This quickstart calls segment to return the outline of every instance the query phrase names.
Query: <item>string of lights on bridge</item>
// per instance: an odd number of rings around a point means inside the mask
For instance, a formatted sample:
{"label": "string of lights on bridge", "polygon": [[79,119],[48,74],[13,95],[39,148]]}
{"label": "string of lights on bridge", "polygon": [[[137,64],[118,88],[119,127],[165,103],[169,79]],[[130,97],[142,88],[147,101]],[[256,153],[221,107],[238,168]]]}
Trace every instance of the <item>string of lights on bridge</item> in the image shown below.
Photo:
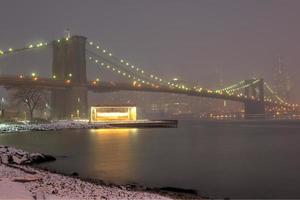
{"label": "string of lights on bridge", "polygon": [[[148,81],[142,78],[136,78],[133,73],[123,72],[118,66],[114,65],[113,67],[107,63],[102,62],[98,65],[103,67],[107,69],[111,69],[112,71],[124,76],[130,79],[134,80],[134,84],[139,83],[136,85],[140,86],[143,84],[151,85],[157,88],[161,86],[166,86],[170,88],[175,88],[188,91],[195,91],[201,93],[201,92],[212,93],[223,95],[235,96],[241,98],[247,98],[245,99],[252,98],[250,99],[255,100],[254,96],[249,97],[241,93],[235,95],[234,92],[239,91],[246,88],[251,86],[259,82],[259,80],[255,78],[252,82],[245,84],[247,81],[243,81],[220,90],[214,90],[204,89],[200,87],[193,87],[193,88],[178,84],[177,84],[172,81],[168,81],[158,77],[152,74],[147,72],[141,68],[136,67],[130,64],[130,62],[124,59],[120,59],[112,54],[111,52],[107,50],[102,48],[97,44],[89,40],[87,44],[95,49],[101,54],[105,56],[109,59],[113,59],[119,63],[117,64],[130,70],[135,72],[139,72],[142,77],[149,78],[157,82],[156,84],[151,81]],[[99,59],[94,59],[94,63],[99,63]],[[265,101],[273,102],[271,99],[265,98]],[[278,103],[287,105],[287,103],[282,101]],[[89,57],[89,60],[92,60],[92,57]],[[276,95],[273,93],[272,91],[272,95]],[[277,99],[281,99],[278,97],[277,95]],[[293,106],[297,106],[294,103]]]}
{"label": "string of lights on bridge", "polygon": [[[101,60],[101,62],[100,63],[100,59],[96,57],[96,58],[92,56],[88,56],[88,60],[93,62],[94,63],[98,66],[103,68],[107,70],[110,70],[118,75],[123,77],[124,78],[131,80],[133,80],[133,84],[138,87],[141,87],[142,84],[150,85],[156,88],[160,87],[158,86],[160,85],[156,85],[150,82],[135,76],[131,73],[129,73],[120,69],[114,65],[111,64],[111,63]],[[98,82],[93,81],[93,84],[95,84]]]}
{"label": "string of lights on bridge", "polygon": [[[253,96],[249,97],[241,93],[235,94],[237,92],[243,89],[251,86],[260,80],[254,80],[246,85],[244,80],[240,82],[227,87],[223,89],[216,90],[204,89],[200,87],[190,87],[182,84],[178,84],[175,80],[166,80],[160,77],[145,71],[145,70],[140,67],[130,64],[130,62],[125,59],[120,59],[114,55],[109,51],[100,47],[101,46],[91,41],[88,41],[88,45],[94,48],[97,52],[101,54],[99,57],[95,56],[96,58],[89,56],[88,60],[92,61],[99,66],[116,73],[123,77],[133,81],[134,86],[141,87],[144,85],[148,85],[157,88],[162,87],[171,89],[175,89],[181,91],[190,91],[199,93],[206,93],[219,95],[223,95],[234,96],[238,98],[256,100]],[[35,49],[44,47],[49,46],[53,42],[40,42],[27,45],[26,47],[13,49],[14,48],[9,48],[6,50],[0,50],[0,57],[24,51],[31,49]],[[290,104],[286,102],[278,96],[265,81],[264,85],[268,90],[278,101],[270,99],[265,97],[264,101],[292,107],[298,107],[298,104]],[[53,40],[59,43],[62,42],[66,42],[70,40],[70,37],[60,38],[61,39]],[[113,60],[118,64],[112,64],[112,62],[105,62],[102,58],[103,54],[108,60]],[[72,74],[68,74],[68,78],[65,81],[66,85],[71,83]],[[32,73],[33,80],[37,80],[38,78],[36,73]],[[100,79],[98,78],[91,82],[94,84],[99,83]],[[57,80],[57,77],[53,74],[52,78]],[[23,74],[18,77],[23,79]]]}
{"label": "string of lights on bridge", "polygon": [[[149,85],[156,87],[162,86],[166,86],[172,89],[176,88],[177,89],[187,91],[192,91],[200,93],[202,92],[205,93],[209,93],[214,94],[212,93],[223,95],[224,91],[216,91],[194,86],[193,88],[189,87],[182,84],[178,84],[174,81],[168,81],[158,77],[152,74],[147,72],[141,68],[135,67],[136,66],[130,64],[130,62],[124,59],[120,59],[112,54],[111,52],[106,50],[102,48],[97,44],[91,41],[88,41],[89,46],[91,46],[95,49],[101,54],[106,56],[110,59],[114,59],[115,61],[119,62],[118,64],[130,70],[135,72],[139,72],[140,74],[141,75],[157,82],[158,82],[159,86],[158,84],[151,81],[144,80],[143,78],[139,78],[137,79],[134,75],[130,74],[127,74],[120,69],[116,70],[113,70],[118,68],[118,66],[111,67],[109,64],[103,62],[99,65],[105,68],[110,69],[124,76],[134,80],[134,84],[135,83],[137,82],[135,81],[142,82],[137,85],[141,86],[141,83]],[[237,97],[246,98],[248,98],[242,94],[238,94]],[[94,59],[95,64],[96,63],[100,63],[98,59]],[[233,96],[233,94],[228,93],[230,92],[224,92],[228,95]],[[92,60],[92,57],[89,57],[89,60]]]}
{"label": "string of lights on bridge", "polygon": [[[113,72],[130,80],[133,80],[133,85],[139,87],[140,87],[144,84],[154,86],[152,87],[158,88],[162,86],[157,85],[142,79],[142,78],[134,76],[133,74],[123,71],[117,66],[111,64],[111,62],[106,62],[100,58],[95,55],[95,57],[91,56],[88,56],[88,60],[103,68],[107,70],[111,70]],[[206,93],[223,95],[224,93],[221,91],[216,91],[194,87],[193,90],[186,87],[182,87],[177,89],[184,89],[185,91],[189,91],[191,90],[195,92],[202,93]],[[235,96],[238,97],[243,98],[247,98],[246,96],[242,94],[239,94]],[[93,81],[93,84],[97,84],[98,83],[97,81]],[[227,95],[232,96],[234,95],[232,94],[226,93]],[[169,88],[174,89],[171,84],[171,86],[169,86]],[[93,52],[87,51],[90,54]]]}
{"label": "string of lights on bridge", "polygon": [[48,46],[50,44],[47,42],[38,42],[40,43],[33,44],[33,43],[28,45],[28,46],[20,48],[17,48],[15,49],[11,47],[6,50],[4,50],[0,49],[0,56],[3,56],[12,54],[20,52],[31,49],[35,49]]}
{"label": "string of lights on bridge", "polygon": [[137,67],[125,59],[120,59],[112,54],[111,52],[105,49],[101,48],[101,46],[91,41],[88,41],[88,45],[92,47],[100,53],[105,56],[109,57],[109,59],[113,59],[114,61],[118,63],[118,65],[125,67],[129,70],[130,70],[134,73],[136,73],[148,80],[152,80],[150,81],[159,85],[166,85],[175,87],[179,88],[180,86],[177,84],[171,82],[173,81],[169,81],[164,79],[160,77],[147,72],[143,69],[141,67]]}
{"label": "string of lights on bridge", "polygon": [[[270,96],[275,98],[275,100],[273,100],[269,98],[265,97],[264,100],[264,101],[272,103],[272,102],[278,104],[293,107],[297,107],[300,105],[296,104],[289,104],[289,103],[285,101],[277,95],[267,82],[264,82],[264,85],[268,92],[269,90],[270,94],[272,95]],[[259,82],[259,79],[253,79],[251,83],[246,84],[246,80],[245,82],[244,80],[238,83],[227,87],[223,89],[217,91],[225,91],[230,93],[239,92],[239,91],[256,84]],[[242,95],[242,93],[239,94]],[[252,96],[251,98],[253,98]]]}

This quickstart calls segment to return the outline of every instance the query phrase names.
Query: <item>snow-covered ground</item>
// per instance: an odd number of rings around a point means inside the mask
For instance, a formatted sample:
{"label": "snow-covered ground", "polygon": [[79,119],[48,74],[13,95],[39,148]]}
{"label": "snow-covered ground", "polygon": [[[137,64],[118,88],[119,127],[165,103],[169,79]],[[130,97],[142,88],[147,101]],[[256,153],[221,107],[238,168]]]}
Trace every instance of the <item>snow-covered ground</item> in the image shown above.
{"label": "snow-covered ground", "polygon": [[8,133],[9,132],[14,132],[35,131],[42,131],[53,130],[70,129],[74,129],[95,128],[103,128],[107,127],[105,123],[90,124],[87,120],[74,121],[70,120],[59,120],[61,121],[50,122],[52,123],[37,124],[21,123],[17,124],[5,123],[1,123],[0,126],[0,132],[4,133],[4,132]]}
{"label": "snow-covered ground", "polygon": [[30,168],[32,167],[25,166],[19,167],[26,170],[20,169],[1,164],[0,165],[0,199],[66,199],[76,199],[80,200],[87,199],[116,199],[114,200],[122,199],[135,200],[149,199],[156,200],[171,199],[171,198],[150,192],[129,190],[124,186],[109,186],[87,182],[76,178],[56,174],[41,170]]}
{"label": "snow-covered ground", "polygon": [[[30,153],[13,147],[3,146],[0,145],[0,199],[169,199],[169,198],[156,194],[143,191],[134,191],[130,190],[124,186],[116,185],[111,185],[109,186],[101,182],[103,184],[96,184],[80,180],[80,179],[53,173],[44,170],[33,168],[25,164],[35,163],[34,158],[44,155],[37,153]],[[21,160],[23,162],[17,162]]]}

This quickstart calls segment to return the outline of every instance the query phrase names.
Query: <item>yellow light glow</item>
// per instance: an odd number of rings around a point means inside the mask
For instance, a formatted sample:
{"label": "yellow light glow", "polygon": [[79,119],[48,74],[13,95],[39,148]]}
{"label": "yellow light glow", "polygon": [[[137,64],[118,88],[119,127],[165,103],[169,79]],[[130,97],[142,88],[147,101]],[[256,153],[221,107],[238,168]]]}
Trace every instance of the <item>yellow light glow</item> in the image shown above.
{"label": "yellow light glow", "polygon": [[90,121],[92,122],[111,121],[131,121],[136,120],[136,107],[120,106],[111,106],[105,107],[91,107],[91,116]]}
{"label": "yellow light glow", "polygon": [[139,130],[136,128],[110,128],[108,129],[91,129],[89,130],[93,133],[106,134],[124,134],[135,133]]}
{"label": "yellow light glow", "polygon": [[120,116],[121,117],[128,116],[128,113],[116,112],[112,112],[108,113],[96,113],[96,116],[99,117],[119,117]]}

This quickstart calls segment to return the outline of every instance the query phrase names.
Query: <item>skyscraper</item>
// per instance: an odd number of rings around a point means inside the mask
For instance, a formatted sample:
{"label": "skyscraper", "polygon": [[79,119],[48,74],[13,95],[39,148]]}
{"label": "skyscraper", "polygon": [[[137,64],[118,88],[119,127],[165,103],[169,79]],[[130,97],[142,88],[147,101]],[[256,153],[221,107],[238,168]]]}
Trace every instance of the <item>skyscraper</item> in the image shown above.
{"label": "skyscraper", "polygon": [[282,59],[280,55],[277,62],[275,65],[275,69],[273,75],[273,79],[274,89],[277,95],[287,101],[290,100],[291,83],[291,79],[285,67]]}

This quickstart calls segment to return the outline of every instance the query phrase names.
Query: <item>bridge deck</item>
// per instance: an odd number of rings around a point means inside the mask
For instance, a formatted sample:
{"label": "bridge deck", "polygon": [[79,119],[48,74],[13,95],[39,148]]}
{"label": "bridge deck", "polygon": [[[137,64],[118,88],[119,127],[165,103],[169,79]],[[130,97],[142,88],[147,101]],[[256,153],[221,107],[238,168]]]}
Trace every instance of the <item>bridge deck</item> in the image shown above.
{"label": "bridge deck", "polygon": [[[135,86],[129,83],[111,82],[104,82],[96,83],[91,81],[79,86],[87,87],[88,90],[94,92],[105,92],[120,91],[124,90],[129,91],[159,92],[162,93],[183,94],[183,95],[204,97],[218,99],[234,101],[246,103],[244,102],[257,102],[257,100],[249,99],[244,97],[240,97],[232,95],[215,93],[214,92],[210,92],[206,90],[199,92],[192,90],[187,90],[165,87],[154,87],[149,85]],[[70,79],[70,82],[63,80],[59,80],[48,78],[29,77],[11,76],[0,76],[0,85],[8,88],[21,87],[31,87],[42,88],[48,90],[54,90],[58,89],[63,90],[75,86]],[[280,105],[273,102],[267,102],[266,100],[265,105],[275,106]]]}

